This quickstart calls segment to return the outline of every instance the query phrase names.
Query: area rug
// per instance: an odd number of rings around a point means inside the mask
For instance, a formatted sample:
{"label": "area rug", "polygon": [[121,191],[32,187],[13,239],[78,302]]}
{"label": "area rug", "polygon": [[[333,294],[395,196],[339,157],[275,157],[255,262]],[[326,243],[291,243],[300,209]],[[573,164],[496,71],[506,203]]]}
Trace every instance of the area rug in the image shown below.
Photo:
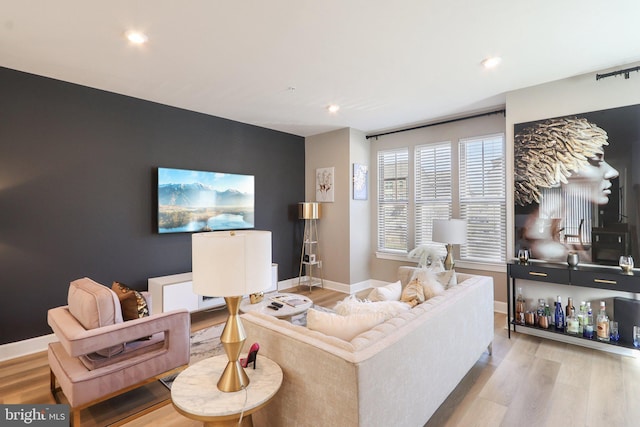
{"label": "area rug", "polygon": [[[190,365],[194,364],[204,359],[224,354],[224,349],[220,341],[220,337],[224,328],[224,324],[219,324],[194,332],[190,338]],[[292,317],[291,322],[297,325],[306,326],[306,312]],[[170,389],[173,382],[178,374],[178,373],[160,379],[160,382]],[[320,311],[327,311],[332,312],[332,310],[319,306],[314,306],[313,308]]]}

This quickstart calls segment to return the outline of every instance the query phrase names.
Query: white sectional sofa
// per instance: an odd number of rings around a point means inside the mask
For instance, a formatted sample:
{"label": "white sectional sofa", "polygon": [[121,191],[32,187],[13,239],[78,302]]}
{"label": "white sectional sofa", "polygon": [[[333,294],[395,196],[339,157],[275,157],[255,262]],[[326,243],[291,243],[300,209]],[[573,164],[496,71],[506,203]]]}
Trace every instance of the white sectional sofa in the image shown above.
{"label": "white sectional sofa", "polygon": [[[494,332],[493,303],[493,281],[491,277],[465,275],[458,273],[458,284],[445,292],[358,335],[349,342],[270,316],[259,313],[247,313],[242,316],[248,343],[260,342],[260,354],[268,357],[280,365],[284,373],[282,388],[268,405],[253,415],[255,426],[423,426],[484,352],[490,351]],[[401,267],[400,272],[406,282],[411,267]]]}

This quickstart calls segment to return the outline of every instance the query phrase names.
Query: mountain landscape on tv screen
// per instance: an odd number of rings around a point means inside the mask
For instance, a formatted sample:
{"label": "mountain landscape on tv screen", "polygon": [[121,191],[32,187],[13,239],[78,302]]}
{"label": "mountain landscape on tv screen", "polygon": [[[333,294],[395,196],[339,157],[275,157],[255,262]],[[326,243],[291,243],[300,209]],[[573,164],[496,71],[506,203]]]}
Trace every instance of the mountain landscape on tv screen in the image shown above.
{"label": "mountain landscape on tv screen", "polygon": [[158,194],[159,205],[166,205],[188,207],[209,207],[213,206],[240,207],[249,207],[253,205],[253,194],[244,193],[237,190],[229,189],[221,192],[201,183],[194,183],[190,184],[171,184],[159,185]]}
{"label": "mountain landscape on tv screen", "polygon": [[254,195],[232,189],[220,191],[201,183],[190,183],[188,184],[161,184],[158,188],[158,225],[160,233],[205,231],[254,228]]}

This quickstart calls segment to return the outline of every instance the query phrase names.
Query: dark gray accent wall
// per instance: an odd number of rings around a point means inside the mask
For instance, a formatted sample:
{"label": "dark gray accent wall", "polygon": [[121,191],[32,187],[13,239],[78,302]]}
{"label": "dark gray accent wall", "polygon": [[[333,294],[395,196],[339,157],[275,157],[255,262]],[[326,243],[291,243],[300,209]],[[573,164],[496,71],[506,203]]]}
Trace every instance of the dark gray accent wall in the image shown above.
{"label": "dark gray accent wall", "polygon": [[191,271],[191,234],[156,234],[156,167],[170,167],[255,175],[256,228],[273,232],[273,259],[279,266],[279,280],[297,276],[299,222],[291,214],[293,205],[304,199],[304,141],[301,137],[7,69],[0,67],[0,344],[52,333],[46,322],[47,309],[66,304],[69,281],[86,276],[109,286],[115,280],[146,290],[148,277]]}

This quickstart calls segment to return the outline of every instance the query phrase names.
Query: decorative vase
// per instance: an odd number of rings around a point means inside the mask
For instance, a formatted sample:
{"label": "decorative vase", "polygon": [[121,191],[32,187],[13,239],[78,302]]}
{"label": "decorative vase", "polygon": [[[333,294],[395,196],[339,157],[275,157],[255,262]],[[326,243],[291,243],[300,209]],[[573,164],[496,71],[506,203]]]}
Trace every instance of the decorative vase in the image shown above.
{"label": "decorative vase", "polygon": [[622,255],[624,256],[620,256],[619,263],[619,265],[625,274],[632,275],[633,275],[633,272],[632,272],[634,265],[633,257],[629,255]]}
{"label": "decorative vase", "polygon": [[520,262],[520,263],[524,264],[528,263],[530,253],[528,249],[520,249],[518,252],[518,258]]}
{"label": "decorative vase", "polygon": [[570,267],[574,268],[578,265],[579,261],[579,257],[577,253],[573,252],[570,252],[567,256],[567,263]]}
{"label": "decorative vase", "polygon": [[263,300],[264,296],[264,292],[256,292],[258,293],[254,293],[250,294],[250,302],[251,304],[255,304],[260,302]]}

